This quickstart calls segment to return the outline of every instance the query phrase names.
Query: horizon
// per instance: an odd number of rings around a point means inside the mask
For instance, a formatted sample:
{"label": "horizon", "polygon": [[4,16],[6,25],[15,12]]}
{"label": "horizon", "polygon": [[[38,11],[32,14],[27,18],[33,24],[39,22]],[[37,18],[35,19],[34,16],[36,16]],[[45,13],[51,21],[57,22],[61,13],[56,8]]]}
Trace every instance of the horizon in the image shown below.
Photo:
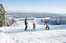
{"label": "horizon", "polygon": [[55,13],[62,14],[66,14],[66,7],[65,3],[66,5],[66,0],[1,0],[0,2],[3,4],[6,11],[8,12],[12,11],[10,12],[29,12],[29,13],[33,12],[37,12],[40,13],[38,12],[43,13],[45,12],[50,13]]}
{"label": "horizon", "polygon": [[65,16],[66,13],[62,13],[50,12],[32,12],[20,11],[5,11],[8,13],[44,13],[55,14],[64,14]]}

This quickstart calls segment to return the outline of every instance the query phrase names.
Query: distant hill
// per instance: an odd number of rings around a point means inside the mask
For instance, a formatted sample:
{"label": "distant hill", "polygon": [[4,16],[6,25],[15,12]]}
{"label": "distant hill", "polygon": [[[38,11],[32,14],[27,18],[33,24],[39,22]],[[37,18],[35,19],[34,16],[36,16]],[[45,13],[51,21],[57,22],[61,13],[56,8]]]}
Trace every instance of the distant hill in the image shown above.
{"label": "distant hill", "polygon": [[24,17],[22,18],[29,17],[46,17],[59,18],[66,18],[66,15],[65,14],[61,14],[49,13],[19,13],[15,12],[17,13],[7,13],[7,15],[10,15],[14,17],[18,18],[22,17],[20,18]]}

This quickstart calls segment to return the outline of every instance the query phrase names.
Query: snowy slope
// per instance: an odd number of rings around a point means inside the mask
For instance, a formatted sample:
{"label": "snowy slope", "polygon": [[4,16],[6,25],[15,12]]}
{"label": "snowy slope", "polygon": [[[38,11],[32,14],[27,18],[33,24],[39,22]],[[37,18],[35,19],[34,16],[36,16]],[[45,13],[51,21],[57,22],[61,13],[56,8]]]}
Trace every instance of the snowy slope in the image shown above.
{"label": "snowy slope", "polygon": [[16,42],[14,43],[66,43],[66,32],[65,34],[66,30],[61,30],[63,31],[59,30],[58,31],[56,30],[52,30],[50,31],[43,31],[31,32],[24,32],[12,34],[10,34],[11,38]]}
{"label": "snowy slope", "polygon": [[[20,30],[18,31],[24,31],[25,26],[23,21],[17,21],[17,22],[8,27],[1,27],[0,30],[7,32],[12,32]],[[52,30],[65,30],[66,29],[66,25],[49,25],[51,31]],[[40,25],[36,23],[36,29],[37,31],[44,30],[45,30],[45,26],[44,25]],[[31,30],[33,30],[33,25],[31,21],[28,21],[28,28],[29,32]]]}
{"label": "snowy slope", "polygon": [[11,33],[1,33],[0,36],[0,43],[66,43],[66,30],[47,30],[45,31],[29,31],[31,32],[27,31],[23,32]]}
{"label": "snowy slope", "polygon": [[66,43],[66,25],[49,25],[49,26],[51,30],[45,30],[45,29],[44,25],[41,25],[37,24],[36,26],[36,30],[38,31],[31,31],[32,29],[32,22],[28,21],[29,25],[28,23],[28,31],[24,31],[24,26],[25,28],[24,23],[23,21],[17,21],[17,22],[12,25],[13,26],[5,27],[1,27],[0,30],[0,43]]}

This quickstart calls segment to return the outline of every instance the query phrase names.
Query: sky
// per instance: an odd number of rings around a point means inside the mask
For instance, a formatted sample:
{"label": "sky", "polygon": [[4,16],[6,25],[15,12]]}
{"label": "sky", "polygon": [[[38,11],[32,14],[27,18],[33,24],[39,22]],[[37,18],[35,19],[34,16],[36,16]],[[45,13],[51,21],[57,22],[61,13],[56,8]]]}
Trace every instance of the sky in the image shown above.
{"label": "sky", "polygon": [[0,4],[1,2],[3,4],[6,11],[21,12],[42,12],[55,13],[66,13],[66,0],[0,0]]}

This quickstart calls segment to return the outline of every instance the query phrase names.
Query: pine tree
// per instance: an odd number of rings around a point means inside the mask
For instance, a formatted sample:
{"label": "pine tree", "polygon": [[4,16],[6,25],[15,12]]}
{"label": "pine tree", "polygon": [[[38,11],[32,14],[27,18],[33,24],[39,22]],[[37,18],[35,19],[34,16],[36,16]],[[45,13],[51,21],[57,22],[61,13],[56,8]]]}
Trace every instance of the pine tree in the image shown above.
{"label": "pine tree", "polygon": [[2,4],[0,4],[0,27],[1,27],[5,24],[4,20],[5,22],[5,10]]}

